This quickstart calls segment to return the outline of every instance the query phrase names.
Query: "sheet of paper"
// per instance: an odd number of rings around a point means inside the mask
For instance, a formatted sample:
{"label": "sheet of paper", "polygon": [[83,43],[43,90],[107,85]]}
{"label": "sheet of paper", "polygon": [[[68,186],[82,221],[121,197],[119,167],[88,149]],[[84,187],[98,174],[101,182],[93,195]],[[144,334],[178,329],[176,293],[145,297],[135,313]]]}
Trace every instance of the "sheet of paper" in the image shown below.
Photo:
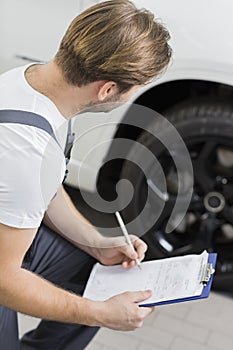
{"label": "sheet of paper", "polygon": [[97,301],[103,301],[117,294],[129,291],[136,291],[150,289],[153,291],[153,296],[144,303],[150,303],[183,298],[201,295],[204,286],[200,283],[204,266],[208,260],[208,254],[205,250],[201,255],[190,255],[144,262],[141,263],[142,269],[135,267],[124,269],[119,265],[113,266],[104,266],[98,263],[94,266],[86,287],[84,294],[86,298]]}

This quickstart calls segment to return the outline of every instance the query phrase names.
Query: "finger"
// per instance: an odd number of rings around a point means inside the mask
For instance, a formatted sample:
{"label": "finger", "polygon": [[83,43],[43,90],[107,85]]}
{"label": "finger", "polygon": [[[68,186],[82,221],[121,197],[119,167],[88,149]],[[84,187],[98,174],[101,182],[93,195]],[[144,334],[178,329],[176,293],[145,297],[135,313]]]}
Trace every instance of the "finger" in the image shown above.
{"label": "finger", "polygon": [[147,299],[151,297],[152,295],[152,291],[150,290],[146,290],[144,291],[128,292],[126,293],[129,294],[129,297],[132,302],[138,303]]}
{"label": "finger", "polygon": [[136,261],[134,260],[130,260],[132,261],[128,262],[128,266],[131,267],[137,266],[136,265]]}
{"label": "finger", "polygon": [[133,250],[131,246],[128,244],[126,244],[120,247],[119,248],[120,252],[124,255],[131,260],[134,260],[139,257],[138,256],[137,252]]}
{"label": "finger", "polygon": [[138,255],[139,260],[143,260],[145,256],[145,251],[146,253],[148,246],[147,248],[147,244],[142,240],[140,239],[136,239],[132,242],[135,249]]}
{"label": "finger", "polygon": [[121,264],[123,268],[127,268],[135,266],[136,264],[135,260],[125,259],[124,259]]}
{"label": "finger", "polygon": [[121,264],[123,268],[127,268],[128,266],[128,262],[127,261],[123,261]]}
{"label": "finger", "polygon": [[123,260],[122,263],[124,266],[125,267],[134,267],[136,264],[136,260],[134,259],[135,260],[127,259],[127,258]]}
{"label": "finger", "polygon": [[155,307],[140,307],[140,312],[142,317],[144,318],[148,316],[149,315],[154,311]]}

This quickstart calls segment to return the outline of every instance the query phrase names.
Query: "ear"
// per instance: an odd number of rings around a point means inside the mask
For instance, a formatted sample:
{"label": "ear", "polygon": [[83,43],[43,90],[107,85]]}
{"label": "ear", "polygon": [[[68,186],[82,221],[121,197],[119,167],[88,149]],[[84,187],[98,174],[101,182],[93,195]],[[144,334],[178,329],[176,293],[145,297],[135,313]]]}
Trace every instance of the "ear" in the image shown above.
{"label": "ear", "polygon": [[107,81],[103,82],[102,83],[98,88],[98,100],[100,101],[104,101],[104,100],[109,98],[115,95],[118,91],[117,84],[113,81]]}

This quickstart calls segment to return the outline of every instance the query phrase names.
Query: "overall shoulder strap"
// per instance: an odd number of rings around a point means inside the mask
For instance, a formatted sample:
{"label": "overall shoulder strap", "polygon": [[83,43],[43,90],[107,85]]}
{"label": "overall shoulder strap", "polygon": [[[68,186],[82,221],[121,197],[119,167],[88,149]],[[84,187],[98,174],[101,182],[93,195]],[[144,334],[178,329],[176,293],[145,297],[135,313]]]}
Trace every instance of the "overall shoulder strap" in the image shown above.
{"label": "overall shoulder strap", "polygon": [[10,123],[27,125],[36,127],[45,131],[51,136],[52,136],[57,143],[59,143],[58,142],[55,136],[52,128],[50,124],[46,119],[39,115],[35,113],[21,110],[13,110],[8,109],[4,110],[0,110],[0,123]]}
{"label": "overall shoulder strap", "polygon": [[[35,113],[21,110],[12,110],[8,109],[6,110],[0,110],[0,123],[11,123],[27,125],[36,127],[43,130],[49,134],[57,143],[61,147],[57,139],[49,122],[44,118],[42,116]],[[66,164],[68,164],[74,140],[74,134],[71,130],[71,121],[69,121],[68,128],[66,143],[64,154],[66,159]],[[68,174],[68,170],[66,170],[65,175],[63,182],[64,182]]]}
{"label": "overall shoulder strap", "polygon": [[71,153],[71,152],[73,145],[75,137],[75,133],[72,132],[71,121],[72,120],[69,120],[68,125],[68,130],[67,135],[66,144],[64,152],[66,159],[66,163],[67,165],[70,159]]}

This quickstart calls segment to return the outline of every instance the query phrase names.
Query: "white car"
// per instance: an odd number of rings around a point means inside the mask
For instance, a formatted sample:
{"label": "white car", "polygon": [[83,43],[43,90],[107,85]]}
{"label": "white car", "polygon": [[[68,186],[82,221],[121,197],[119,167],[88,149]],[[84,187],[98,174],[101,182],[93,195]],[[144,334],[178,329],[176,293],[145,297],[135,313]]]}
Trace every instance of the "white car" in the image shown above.
{"label": "white car", "polygon": [[[219,254],[216,287],[229,287],[233,271],[233,70],[233,23],[232,19],[233,3],[228,0],[198,0],[194,1],[176,0],[134,0],[135,6],[148,8],[166,25],[171,35],[170,44],[173,50],[173,61],[166,73],[155,82],[141,89],[129,104],[107,114],[83,114],[76,119],[73,125],[76,137],[69,166],[70,171],[66,183],[71,186],[87,191],[102,194],[102,199],[97,195],[96,206],[102,209],[108,199],[111,210],[111,202],[117,198],[116,185],[120,179],[127,179],[134,185],[134,191],[129,196],[120,189],[119,196],[123,194],[127,205],[121,211],[126,222],[130,222],[141,213],[143,207],[146,203],[144,215],[138,226],[138,230],[148,233],[143,237],[149,244],[148,258],[168,256],[201,251],[205,249],[217,251]],[[24,63],[19,57],[29,58],[47,61],[53,56],[59,44],[60,39],[71,19],[79,12],[98,1],[58,1],[53,0],[36,2],[7,0],[2,0],[0,13],[2,32],[0,65],[2,71]],[[188,149],[194,172],[194,184],[188,181],[188,186],[193,187],[190,205],[183,220],[173,218],[175,223],[173,231],[168,233],[165,228],[174,206],[179,190],[176,162],[165,146],[161,145],[152,135],[161,123],[147,116],[151,110],[158,112],[170,121],[179,133]],[[138,151],[138,142],[156,156],[165,177],[165,182],[161,188],[158,176],[158,164],[151,162],[146,165],[149,176],[149,181],[136,164],[144,158],[143,147]],[[138,105],[137,110],[148,122],[143,127],[135,126],[134,110],[131,104]],[[157,222],[147,230],[149,223],[154,220],[154,213],[161,200],[164,204]],[[119,158],[118,140],[122,140],[122,152]],[[131,140],[127,146],[125,139]],[[123,201],[119,199],[120,206]]]}

